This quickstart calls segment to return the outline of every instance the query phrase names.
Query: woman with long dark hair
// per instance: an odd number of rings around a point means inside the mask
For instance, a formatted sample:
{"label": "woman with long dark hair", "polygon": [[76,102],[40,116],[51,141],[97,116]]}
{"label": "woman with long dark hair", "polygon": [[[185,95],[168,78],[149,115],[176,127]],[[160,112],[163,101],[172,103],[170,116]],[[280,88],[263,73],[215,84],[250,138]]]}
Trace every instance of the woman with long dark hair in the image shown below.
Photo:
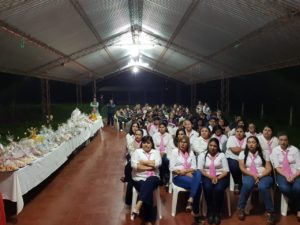
{"label": "woman with long dark hair", "polygon": [[238,203],[239,211],[239,219],[244,221],[245,217],[245,208],[249,197],[255,185],[257,185],[260,195],[263,199],[267,213],[267,224],[274,224],[275,220],[274,213],[274,207],[272,199],[270,190],[274,181],[270,175],[272,170],[269,156],[264,156],[258,138],[254,136],[250,136],[247,140],[246,149],[239,154],[239,165],[241,170],[243,174],[243,183],[240,195],[239,204]]}
{"label": "woman with long dark hair", "polygon": [[153,140],[151,136],[143,136],[142,141],[141,148],[134,151],[132,155],[131,161],[131,165],[133,169],[132,174],[133,181],[133,185],[139,193],[139,198],[133,213],[135,216],[139,215],[141,208],[144,207],[144,216],[145,222],[149,224],[153,219],[152,211],[153,201],[153,191],[158,187],[159,183],[159,169],[158,169],[161,164],[161,159],[160,155],[158,151],[154,149],[154,145]]}
{"label": "woman with long dark hair", "polygon": [[162,160],[162,164],[160,168],[160,177],[163,184],[167,184],[169,181],[170,176],[169,175],[169,160],[171,156],[172,151],[175,147],[173,143],[173,139],[171,135],[168,132],[167,128],[167,124],[165,121],[161,121],[159,125],[159,129],[158,132],[153,135],[154,146],[160,153]]}
{"label": "woman with long dark hair", "polygon": [[221,213],[223,202],[225,189],[229,186],[229,168],[227,160],[225,154],[220,150],[219,142],[217,138],[211,138],[208,143],[207,152],[201,153],[198,159],[198,167],[202,173],[202,177],[203,189],[205,198],[207,205],[208,224],[214,224],[218,225],[221,221]]}
{"label": "woman with long dark hair", "polygon": [[195,154],[198,155],[202,153],[207,151],[207,145],[209,140],[211,136],[211,132],[209,128],[207,127],[202,127],[200,131],[200,136],[196,138],[192,144],[192,149]]}
{"label": "woman with long dark hair", "polygon": [[178,147],[178,145],[180,138],[181,138],[185,135],[186,135],[185,129],[184,128],[181,128],[177,129],[174,139],[174,143],[175,147],[179,148]]}

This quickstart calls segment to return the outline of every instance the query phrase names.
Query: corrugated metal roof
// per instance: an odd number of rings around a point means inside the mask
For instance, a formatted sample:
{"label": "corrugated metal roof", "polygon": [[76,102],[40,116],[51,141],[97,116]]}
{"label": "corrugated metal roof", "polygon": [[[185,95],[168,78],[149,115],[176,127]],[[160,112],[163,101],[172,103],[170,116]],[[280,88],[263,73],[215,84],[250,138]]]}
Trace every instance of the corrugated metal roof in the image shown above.
{"label": "corrugated metal roof", "polygon": [[186,83],[192,83],[234,76],[300,64],[300,0],[263,1],[235,0],[171,0],[40,0],[0,0],[0,71],[57,79],[77,83],[86,83],[129,68],[130,55],[126,49],[119,47],[125,39],[129,45],[137,42],[136,35],[144,35],[153,42],[153,48],[141,50],[141,59],[144,63],[148,63],[147,70],[157,72]]}

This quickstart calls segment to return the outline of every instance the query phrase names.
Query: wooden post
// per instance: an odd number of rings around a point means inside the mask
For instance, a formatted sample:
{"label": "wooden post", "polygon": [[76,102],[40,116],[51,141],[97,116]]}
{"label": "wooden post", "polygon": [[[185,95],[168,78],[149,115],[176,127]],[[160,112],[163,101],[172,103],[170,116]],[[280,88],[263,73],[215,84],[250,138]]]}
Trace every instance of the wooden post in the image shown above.
{"label": "wooden post", "polygon": [[82,104],[82,85],[80,85],[79,88],[79,103]]}
{"label": "wooden post", "polygon": [[245,104],[246,103],[242,102],[241,111],[241,115],[244,116],[244,112]]}
{"label": "wooden post", "polygon": [[292,126],[293,122],[293,108],[294,107],[290,106],[290,112],[289,121],[289,125]]}
{"label": "wooden post", "polygon": [[261,110],[260,119],[262,120],[264,116],[264,104],[262,102],[261,106]]}
{"label": "wooden post", "polygon": [[78,107],[79,101],[79,89],[78,91],[79,87],[78,89],[78,84],[76,84],[76,107]]}
{"label": "wooden post", "polygon": [[96,96],[97,91],[97,87],[96,80],[94,80],[93,85],[93,95]]}

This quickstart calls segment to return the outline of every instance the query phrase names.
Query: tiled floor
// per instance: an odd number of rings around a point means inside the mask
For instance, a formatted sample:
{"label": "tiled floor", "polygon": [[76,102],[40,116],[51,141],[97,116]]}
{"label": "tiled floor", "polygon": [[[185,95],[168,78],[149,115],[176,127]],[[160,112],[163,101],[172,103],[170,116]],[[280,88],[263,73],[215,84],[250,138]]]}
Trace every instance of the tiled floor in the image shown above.
{"label": "tiled floor", "polygon": [[[32,195],[22,211],[18,216],[8,218],[8,225],[113,225],[140,224],[141,220],[138,217],[134,222],[130,220],[129,210],[125,208],[122,198],[123,194],[123,185],[118,179],[123,175],[125,143],[125,134],[117,131],[111,127],[107,127],[102,130],[101,134],[96,136],[91,143],[77,154],[46,183],[48,184],[41,188],[36,195]],[[163,219],[157,222],[157,224],[180,225],[192,224],[193,218],[182,210],[177,213],[176,217],[171,217],[171,195],[161,188],[161,196],[163,203]],[[225,216],[221,224],[228,225],[235,225],[239,224],[248,225],[253,224],[257,225],[266,224],[266,220],[264,215],[260,214],[248,216],[244,222],[238,220],[235,213],[231,218]],[[294,215],[290,215],[286,217],[278,217],[278,224],[282,225],[287,224],[291,225],[298,224]],[[237,197],[232,195],[232,209],[236,208]]]}

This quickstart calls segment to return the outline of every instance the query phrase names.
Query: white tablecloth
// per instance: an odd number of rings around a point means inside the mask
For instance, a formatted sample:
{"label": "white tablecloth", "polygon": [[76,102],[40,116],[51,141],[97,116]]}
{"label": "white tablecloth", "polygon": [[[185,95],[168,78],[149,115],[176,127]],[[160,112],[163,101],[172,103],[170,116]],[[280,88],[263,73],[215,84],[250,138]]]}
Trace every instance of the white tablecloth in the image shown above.
{"label": "white tablecloth", "polygon": [[89,127],[85,129],[82,129],[81,133],[75,137],[61,144],[60,146],[33,162],[33,164],[29,165],[14,172],[6,172],[0,173],[0,191],[4,198],[17,203],[17,214],[20,213],[24,206],[24,202],[22,196],[35,187],[43,181],[60,167],[67,159],[70,154],[78,147],[86,141],[96,133],[103,125],[102,119],[98,119]]}

